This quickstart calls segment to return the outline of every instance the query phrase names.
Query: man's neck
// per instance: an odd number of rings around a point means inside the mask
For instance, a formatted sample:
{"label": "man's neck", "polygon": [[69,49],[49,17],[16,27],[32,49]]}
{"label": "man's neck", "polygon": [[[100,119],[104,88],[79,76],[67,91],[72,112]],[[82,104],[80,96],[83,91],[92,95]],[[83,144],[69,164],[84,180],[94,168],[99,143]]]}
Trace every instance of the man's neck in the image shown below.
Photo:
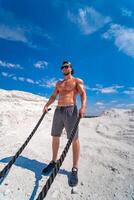
{"label": "man's neck", "polygon": [[65,80],[72,79],[74,77],[70,74],[65,76],[64,77]]}

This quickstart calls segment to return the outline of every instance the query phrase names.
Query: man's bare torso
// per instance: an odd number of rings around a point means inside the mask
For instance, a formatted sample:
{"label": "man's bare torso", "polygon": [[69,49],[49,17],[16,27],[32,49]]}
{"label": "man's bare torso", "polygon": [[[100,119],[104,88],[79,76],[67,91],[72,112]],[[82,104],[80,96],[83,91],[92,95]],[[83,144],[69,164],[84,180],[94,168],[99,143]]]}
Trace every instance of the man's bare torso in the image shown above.
{"label": "man's bare torso", "polygon": [[69,79],[61,81],[58,82],[56,88],[57,86],[57,89],[59,93],[58,106],[67,106],[76,104],[76,96],[78,92],[77,85],[77,79],[73,78]]}

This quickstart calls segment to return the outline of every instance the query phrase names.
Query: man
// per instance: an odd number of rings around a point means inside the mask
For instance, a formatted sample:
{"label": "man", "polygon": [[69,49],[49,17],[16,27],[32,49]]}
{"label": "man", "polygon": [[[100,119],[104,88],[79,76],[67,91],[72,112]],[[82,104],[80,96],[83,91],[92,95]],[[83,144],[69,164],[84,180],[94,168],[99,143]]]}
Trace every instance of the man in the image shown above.
{"label": "man", "polygon": [[[47,112],[48,111],[48,107],[54,102],[57,96],[59,96],[58,100],[58,104],[54,114],[52,128],[51,132],[52,138],[52,160],[48,165],[47,167],[43,169],[43,173],[47,173],[51,171],[54,167],[56,163],[59,146],[61,133],[62,133],[63,128],[65,128],[67,133],[67,138],[69,139],[71,132],[72,128],[73,128],[77,118],[79,114],[81,118],[84,116],[86,109],[86,95],[84,87],[83,82],[82,80],[78,78],[74,78],[72,75],[74,71],[73,71],[71,63],[68,61],[64,61],[62,65],[61,70],[64,76],[64,80],[60,81],[57,82],[56,85],[55,89],[52,95],[49,100],[44,107],[43,112]],[[73,164],[71,176],[70,180],[70,184],[73,186],[77,185],[78,181],[78,164],[80,152],[80,144],[78,136],[78,128],[72,142],[73,160]],[[76,96],[79,94],[81,98],[81,108],[80,108],[79,112],[78,112],[76,104]]]}

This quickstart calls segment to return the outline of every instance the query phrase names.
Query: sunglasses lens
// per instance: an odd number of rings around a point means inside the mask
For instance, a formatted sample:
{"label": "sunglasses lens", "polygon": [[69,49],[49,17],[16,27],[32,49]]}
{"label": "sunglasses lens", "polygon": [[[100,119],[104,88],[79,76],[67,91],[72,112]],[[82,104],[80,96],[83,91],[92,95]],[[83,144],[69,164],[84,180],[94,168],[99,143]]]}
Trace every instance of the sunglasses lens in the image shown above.
{"label": "sunglasses lens", "polygon": [[65,69],[63,68],[67,69],[70,67],[67,65],[64,66],[62,66],[61,69]]}

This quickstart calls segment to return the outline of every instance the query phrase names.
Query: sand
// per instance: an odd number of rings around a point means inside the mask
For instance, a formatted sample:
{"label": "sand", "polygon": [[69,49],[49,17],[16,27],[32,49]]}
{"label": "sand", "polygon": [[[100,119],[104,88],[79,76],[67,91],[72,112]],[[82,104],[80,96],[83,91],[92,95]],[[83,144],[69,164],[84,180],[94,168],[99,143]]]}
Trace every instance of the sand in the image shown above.
{"label": "sand", "polygon": [[[113,108],[104,112],[100,117],[94,118],[83,118],[80,122],[80,137],[81,149],[79,167],[79,183],[73,195],[71,191],[72,189],[68,184],[68,178],[72,165],[72,151],[71,147],[61,168],[49,190],[45,199],[48,200],[81,200],[134,200],[134,110],[118,109]],[[52,110],[47,114],[33,137],[22,153],[16,161],[7,175],[0,185],[0,200],[35,200],[45,184],[49,176],[42,176],[41,171],[51,159],[51,136],[50,136],[53,114],[55,109],[56,103],[51,106]],[[42,114],[43,107],[47,99],[33,94],[19,91],[14,91],[0,90],[0,171],[5,166],[27,138],[35,126]],[[62,133],[59,154],[59,157],[67,142],[65,131]]]}

